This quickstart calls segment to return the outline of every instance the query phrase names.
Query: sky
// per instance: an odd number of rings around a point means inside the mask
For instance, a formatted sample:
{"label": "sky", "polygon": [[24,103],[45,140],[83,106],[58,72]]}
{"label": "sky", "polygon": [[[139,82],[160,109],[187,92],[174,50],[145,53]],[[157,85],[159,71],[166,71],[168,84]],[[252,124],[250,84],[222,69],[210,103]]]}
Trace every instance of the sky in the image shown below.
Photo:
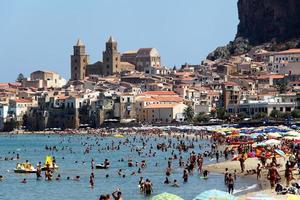
{"label": "sky", "polygon": [[212,51],[217,47],[225,44],[234,39],[238,23],[237,0],[104,0],[0,0],[0,70],[0,82],[11,82],[15,81],[19,73],[23,73],[27,78],[34,70],[47,70],[59,73],[66,79],[70,79],[70,57],[77,39],[80,38],[86,46],[87,52],[90,56],[91,64],[102,59],[102,52],[105,47],[105,43],[111,34],[117,40],[120,52],[153,46],[159,50],[163,65],[170,67],[179,66],[185,63],[198,64]]}

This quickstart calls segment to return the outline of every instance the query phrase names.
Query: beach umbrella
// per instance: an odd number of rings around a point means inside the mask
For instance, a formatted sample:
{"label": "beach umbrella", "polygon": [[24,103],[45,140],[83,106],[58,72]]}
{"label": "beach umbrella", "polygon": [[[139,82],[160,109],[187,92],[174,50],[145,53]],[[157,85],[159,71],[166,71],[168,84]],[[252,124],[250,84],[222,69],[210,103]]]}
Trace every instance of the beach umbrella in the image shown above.
{"label": "beach umbrella", "polygon": [[299,200],[299,195],[296,195],[288,194],[287,200]]}
{"label": "beach umbrella", "polygon": [[290,136],[299,137],[300,135],[300,133],[299,133],[295,131],[290,131],[286,133],[285,134],[285,135]]}
{"label": "beach umbrella", "polygon": [[276,199],[272,197],[265,194],[257,194],[253,196],[251,196],[246,198],[246,200],[276,200]]}
{"label": "beach umbrella", "polygon": [[116,138],[124,138],[124,136],[120,134],[117,134],[113,136]]}
{"label": "beach umbrella", "polygon": [[151,200],[185,200],[180,197],[176,195],[168,193],[164,192],[166,193],[162,193],[151,198]]}
{"label": "beach umbrella", "polygon": [[267,136],[268,134],[268,138],[276,138],[274,139],[279,138],[283,136],[279,133],[277,132],[273,132],[275,133],[268,133]]}
{"label": "beach umbrella", "polygon": [[276,149],[275,152],[279,155],[283,157],[285,157],[285,153],[281,150],[280,149]]}
{"label": "beach umbrella", "polygon": [[204,192],[203,192],[198,195],[198,196],[193,199],[194,200],[210,200],[214,199],[231,200],[235,200],[236,198],[236,197],[232,195],[227,192],[216,190],[209,190]]}
{"label": "beach umbrella", "polygon": [[267,145],[272,145],[270,146],[274,145],[278,145],[282,142],[281,141],[273,139],[271,139],[266,141],[263,143]]}

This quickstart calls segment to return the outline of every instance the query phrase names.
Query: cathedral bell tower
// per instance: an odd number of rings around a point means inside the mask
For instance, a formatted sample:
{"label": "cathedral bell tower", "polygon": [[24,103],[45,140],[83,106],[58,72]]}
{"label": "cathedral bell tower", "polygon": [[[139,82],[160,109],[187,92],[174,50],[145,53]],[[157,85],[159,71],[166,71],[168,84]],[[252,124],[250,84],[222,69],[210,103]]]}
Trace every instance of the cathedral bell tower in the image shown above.
{"label": "cathedral bell tower", "polygon": [[111,36],[108,41],[106,43],[106,49],[103,53],[103,75],[106,76],[111,75],[113,74],[121,71],[120,62],[121,57],[119,52],[118,51],[117,47],[117,43]]}
{"label": "cathedral bell tower", "polygon": [[89,57],[86,53],[85,49],[85,45],[83,43],[79,38],[75,46],[73,46],[73,55],[71,55],[71,80],[75,81],[76,80],[83,80],[86,76],[86,66],[88,65],[89,61]]}

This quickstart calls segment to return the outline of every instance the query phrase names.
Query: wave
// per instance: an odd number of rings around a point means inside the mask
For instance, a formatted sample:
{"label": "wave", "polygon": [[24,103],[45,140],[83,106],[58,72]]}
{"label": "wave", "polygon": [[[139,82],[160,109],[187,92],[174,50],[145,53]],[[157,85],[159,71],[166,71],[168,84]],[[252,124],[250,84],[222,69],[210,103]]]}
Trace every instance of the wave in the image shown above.
{"label": "wave", "polygon": [[249,191],[249,190],[253,190],[259,188],[259,184],[252,184],[254,185],[242,187],[238,189],[235,189],[233,193],[234,194],[242,193],[243,191],[243,193]]}

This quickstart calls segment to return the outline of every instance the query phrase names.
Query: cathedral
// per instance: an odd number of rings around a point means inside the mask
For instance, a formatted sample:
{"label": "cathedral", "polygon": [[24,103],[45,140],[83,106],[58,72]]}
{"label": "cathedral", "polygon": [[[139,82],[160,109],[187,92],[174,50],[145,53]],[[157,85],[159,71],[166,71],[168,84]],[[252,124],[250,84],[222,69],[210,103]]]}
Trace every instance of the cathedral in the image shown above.
{"label": "cathedral", "polygon": [[158,52],[155,48],[143,48],[136,51],[125,52],[122,56],[118,49],[118,44],[116,40],[111,36],[106,43],[106,47],[102,54],[103,59],[102,61],[98,61],[92,64],[89,63],[89,55],[87,55],[83,42],[79,39],[76,44],[73,48],[73,55],[71,55],[71,80],[74,81],[83,80],[87,77],[91,75],[104,76],[108,76],[116,74],[123,72],[130,72],[136,70],[143,72],[147,67],[160,67],[160,56]]}

